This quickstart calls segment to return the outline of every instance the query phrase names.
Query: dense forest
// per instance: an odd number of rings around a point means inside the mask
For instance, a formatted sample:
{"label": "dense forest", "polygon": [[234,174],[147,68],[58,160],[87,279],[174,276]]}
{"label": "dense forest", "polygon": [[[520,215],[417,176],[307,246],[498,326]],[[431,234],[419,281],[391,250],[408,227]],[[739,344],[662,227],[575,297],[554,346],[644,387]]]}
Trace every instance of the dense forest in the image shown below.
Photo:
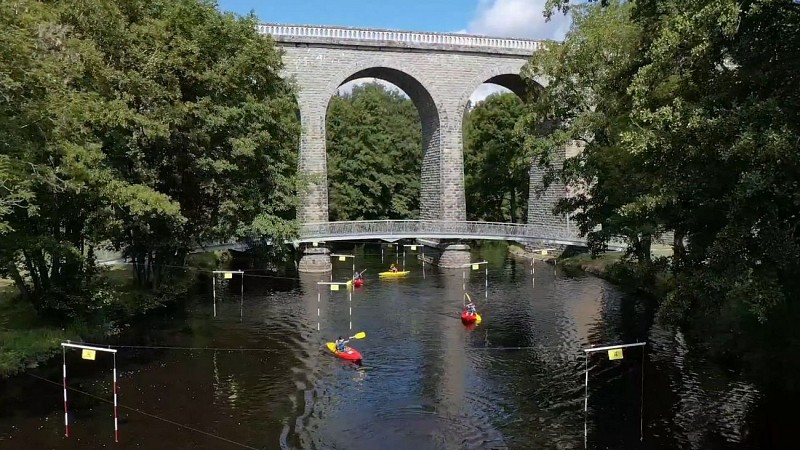
{"label": "dense forest", "polygon": [[41,314],[85,316],[111,301],[93,255],[100,246],[121,250],[134,264],[137,283],[155,290],[164,285],[165,265],[183,265],[188,251],[201,243],[258,232],[274,237],[291,234],[297,190],[296,168],[299,127],[292,87],[279,77],[282,59],[272,42],[256,34],[256,18],[221,14],[213,3],[192,0],[107,2],[98,0],[60,1],[13,0],[0,2],[0,170],[0,276],[13,280],[21,296],[30,301]]}
{"label": "dense forest", "polygon": [[[559,178],[583,192],[560,203],[559,212],[572,213],[596,253],[614,236],[628,240],[634,269],[647,275],[668,269],[668,293],[659,313],[664,322],[683,326],[700,340],[710,340],[712,349],[734,360],[743,357],[761,371],[779,370],[798,346],[796,324],[800,316],[800,129],[800,46],[795,38],[800,27],[800,8],[787,0],[706,1],[638,0],[634,2],[608,1],[577,6],[561,0],[549,0],[550,13],[568,9],[574,21],[564,43],[550,43],[533,57],[522,73],[538,92],[525,117],[525,146],[537,163],[550,168],[551,179]],[[552,164],[551,150],[572,140],[586,145],[583,154],[561,167]],[[649,248],[653,238],[667,231],[674,232],[673,257],[651,261]],[[548,79],[546,88],[535,86],[533,78]],[[559,125],[539,133],[547,123]]]}
{"label": "dense forest", "polygon": [[[576,5],[565,0],[548,0],[548,14],[571,13],[573,25],[563,42],[546,42],[522,70],[534,100],[525,105],[512,94],[492,96],[467,113],[464,132],[468,217],[475,220],[524,221],[528,195],[528,171],[533,161],[578,193],[560,202],[555,211],[573,215],[595,255],[603,252],[610,239],[626,239],[630,249],[620,269],[644,284],[662,280],[666,288],[658,316],[727,358],[747,360],[762,371],[782,371],[786,354],[798,350],[795,325],[800,318],[800,82],[800,7],[789,0],[672,0],[602,1]],[[280,78],[282,59],[273,42],[255,33],[256,18],[219,13],[215,3],[195,0],[79,1],[9,0],[0,3],[0,276],[15,285],[18,296],[43,317],[86,318],[115,301],[94,255],[100,250],[121,250],[133,264],[136,285],[154,291],[170,288],[168,266],[184,266],[188,252],[201,243],[257,235],[280,240],[292,236],[302,178],[296,173],[299,124],[292,85]],[[418,218],[422,129],[414,104],[401,94],[372,83],[330,100],[327,129],[331,220]],[[553,164],[553,150],[572,142],[581,143],[584,152],[562,165]],[[651,243],[662,235],[674,236],[671,258],[651,258]]]}
{"label": "dense forest", "polygon": [[328,108],[327,138],[330,220],[356,220],[411,219],[419,217],[422,152],[422,135],[419,115],[412,101],[398,91],[377,83],[358,84],[350,93],[332,98]]}
{"label": "dense forest", "polygon": [[[418,113],[412,101],[400,92],[377,83],[367,83],[355,86],[351,92],[332,98],[328,109],[327,136],[330,220],[412,219],[419,217],[422,147],[421,125]],[[520,222],[526,220],[530,157],[524,152],[522,135],[514,129],[525,111],[523,102],[514,94],[492,95],[467,111],[464,127],[464,157],[468,220]]]}
{"label": "dense forest", "polygon": [[514,93],[492,95],[476,105],[467,114],[464,127],[464,152],[465,186],[468,220],[479,220],[501,222],[525,222],[527,218],[529,179],[531,160],[523,146],[523,135],[515,128],[525,114],[525,105]]}

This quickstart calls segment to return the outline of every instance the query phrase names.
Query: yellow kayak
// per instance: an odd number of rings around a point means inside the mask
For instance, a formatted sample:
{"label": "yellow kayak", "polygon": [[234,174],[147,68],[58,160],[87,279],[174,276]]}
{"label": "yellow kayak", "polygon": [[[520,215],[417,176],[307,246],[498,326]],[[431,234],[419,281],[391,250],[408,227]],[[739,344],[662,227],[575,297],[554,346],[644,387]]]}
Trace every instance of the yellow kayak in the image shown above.
{"label": "yellow kayak", "polygon": [[378,275],[381,277],[402,277],[407,275],[410,274],[410,271],[400,271],[396,272],[389,271],[385,272],[380,272]]}

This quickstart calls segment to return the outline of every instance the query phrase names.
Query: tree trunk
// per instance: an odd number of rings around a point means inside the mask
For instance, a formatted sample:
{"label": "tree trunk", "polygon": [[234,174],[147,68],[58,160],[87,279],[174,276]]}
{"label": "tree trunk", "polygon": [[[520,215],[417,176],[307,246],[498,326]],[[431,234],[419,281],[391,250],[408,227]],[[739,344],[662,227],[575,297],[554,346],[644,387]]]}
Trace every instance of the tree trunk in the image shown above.
{"label": "tree trunk", "polygon": [[682,267],[686,255],[686,251],[684,243],[685,231],[681,230],[675,230],[673,238],[673,269],[678,269]]}
{"label": "tree trunk", "polygon": [[642,263],[649,264],[652,262],[651,256],[652,236],[649,234],[643,234],[639,240],[637,244],[637,256],[638,260]]}
{"label": "tree trunk", "polygon": [[23,257],[25,264],[30,276],[33,283],[33,290],[36,292],[42,292],[42,284],[37,270],[28,252],[24,250],[22,250]]}
{"label": "tree trunk", "polygon": [[44,289],[49,289],[51,285],[50,280],[49,269],[42,251],[38,249],[34,253],[35,257],[34,261],[38,269],[41,283]]}
{"label": "tree trunk", "polygon": [[516,189],[512,189],[510,193],[510,213],[511,223],[516,223],[517,221],[516,210],[517,206],[516,201]]}
{"label": "tree trunk", "polygon": [[20,274],[17,266],[13,263],[8,265],[7,269],[11,277],[20,293],[21,297],[25,300],[28,300],[30,297],[30,290]]}

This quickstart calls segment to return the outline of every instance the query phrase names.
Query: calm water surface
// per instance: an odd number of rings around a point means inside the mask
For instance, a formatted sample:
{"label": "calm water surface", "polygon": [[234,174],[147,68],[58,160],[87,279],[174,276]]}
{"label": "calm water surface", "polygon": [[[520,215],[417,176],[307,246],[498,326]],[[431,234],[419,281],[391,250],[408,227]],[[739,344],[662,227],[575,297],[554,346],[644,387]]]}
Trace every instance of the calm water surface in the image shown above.
{"label": "calm water surface", "polygon": [[[114,444],[111,399],[111,359],[99,355],[97,362],[83,361],[77,351],[68,354],[68,385],[104,400],[70,391],[71,437],[64,439],[60,362],[0,384],[0,449],[38,449],[163,448],[176,449],[582,449],[584,441],[584,347],[649,340],[643,371],[641,350],[626,350],[622,361],[609,361],[605,352],[589,357],[589,448],[630,449],[713,449],[770,448],[748,444],[752,411],[762,398],[758,389],[695,357],[679,336],[652,325],[653,312],[647,302],[626,298],[604,281],[588,276],[571,278],[555,273],[553,267],[538,262],[532,275],[529,262],[506,256],[504,248],[489,247],[473,250],[473,260],[489,259],[488,294],[483,270],[470,272],[467,287],[485,320],[475,328],[466,328],[459,319],[463,296],[461,272],[443,273],[408,258],[411,276],[401,280],[379,280],[377,275],[390,261],[382,263],[378,246],[367,246],[357,265],[366,269],[366,285],[353,291],[351,303],[346,289],[335,293],[323,288],[318,302],[318,282],[325,276],[304,274],[298,283],[249,276],[245,281],[243,307],[240,311],[239,280],[224,280],[218,293],[217,318],[212,318],[211,287],[191,299],[187,313],[151,324],[146,333],[129,333],[121,344],[144,346],[252,349],[243,351],[121,348],[117,357],[120,382],[120,444]],[[365,330],[367,339],[350,342],[365,356],[361,367],[336,359],[324,350],[324,342]],[[349,274],[350,263],[335,262],[334,277],[344,280]],[[53,385],[33,376],[54,380]]]}

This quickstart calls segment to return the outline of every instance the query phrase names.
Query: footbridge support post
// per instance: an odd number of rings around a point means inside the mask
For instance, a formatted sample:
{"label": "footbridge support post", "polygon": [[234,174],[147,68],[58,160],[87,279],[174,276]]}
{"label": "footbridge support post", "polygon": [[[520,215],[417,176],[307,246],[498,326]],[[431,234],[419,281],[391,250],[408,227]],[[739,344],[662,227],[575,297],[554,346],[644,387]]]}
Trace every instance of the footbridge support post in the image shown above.
{"label": "footbridge support post", "polygon": [[469,264],[471,260],[470,246],[462,243],[452,243],[450,244],[443,244],[444,248],[438,263],[438,267],[445,269],[463,269],[464,265]]}
{"label": "footbridge support post", "polygon": [[308,245],[302,249],[303,254],[298,265],[298,271],[302,273],[324,273],[332,271],[332,265],[330,257],[330,249],[323,247],[315,247]]}

